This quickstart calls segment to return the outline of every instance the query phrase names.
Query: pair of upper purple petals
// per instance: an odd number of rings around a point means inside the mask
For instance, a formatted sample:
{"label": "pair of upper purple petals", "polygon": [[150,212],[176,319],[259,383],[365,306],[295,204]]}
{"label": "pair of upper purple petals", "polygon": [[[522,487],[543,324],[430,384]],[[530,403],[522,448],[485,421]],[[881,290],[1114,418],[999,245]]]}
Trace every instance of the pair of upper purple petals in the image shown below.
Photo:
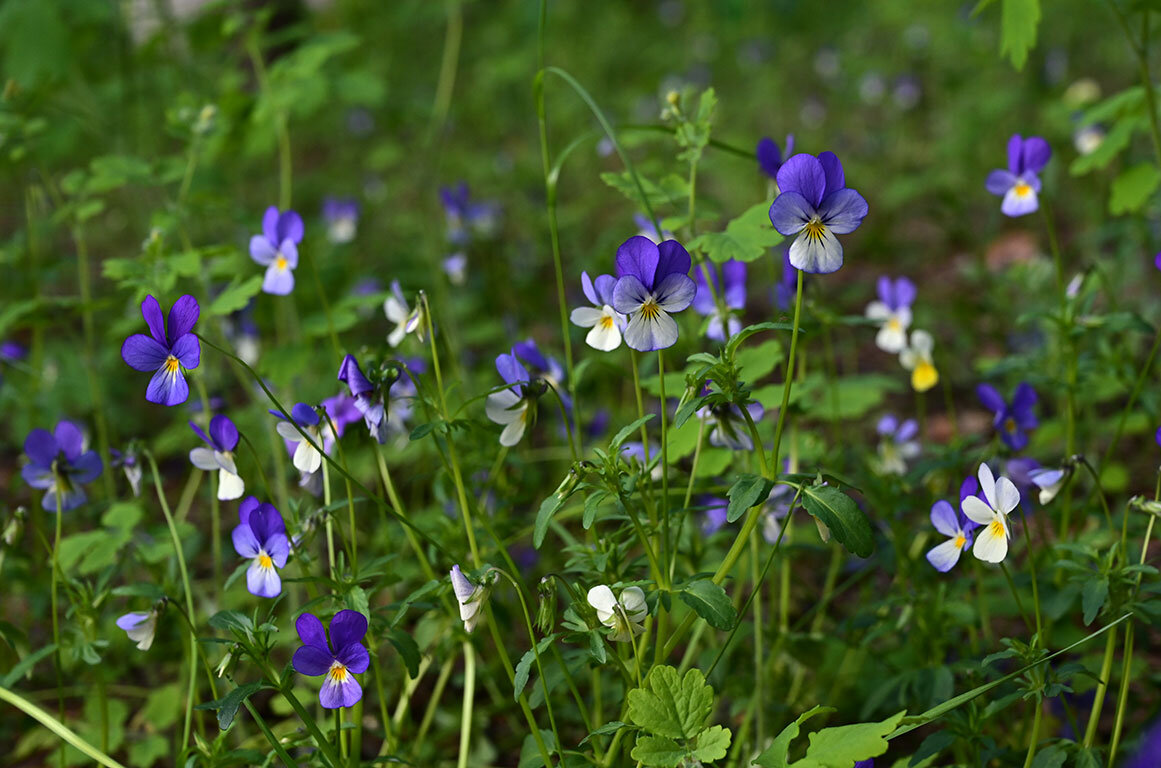
{"label": "pair of upper purple petals", "polygon": [[1030,384],[1022,382],[1017,386],[1010,403],[1006,402],[1002,395],[992,386],[988,384],[977,385],[977,394],[981,403],[994,414],[994,425],[1004,443],[1014,451],[1022,450],[1028,443],[1028,432],[1038,426],[1038,421],[1034,411],[1038,399],[1037,394]]}
{"label": "pair of upper purple petals", "polygon": [[146,399],[150,402],[171,406],[185,402],[190,390],[184,374],[185,370],[197,368],[200,363],[200,341],[192,331],[200,315],[200,308],[196,299],[189,295],[182,295],[170,309],[167,319],[163,319],[162,310],[156,298],[149,294],[141,305],[141,311],[151,335],[135,334],[127,338],[123,344],[121,354],[125,363],[136,370],[144,372],[153,371],[154,375],[147,388]]}
{"label": "pair of upper purple petals", "polygon": [[678,338],[678,327],[670,314],[690,307],[696,293],[696,285],[688,275],[693,263],[686,249],[676,240],[666,240],[658,244],[639,234],[628,239],[618,248],[615,260],[617,280],[613,290],[613,308],[630,318],[623,337],[629,347],[639,351],[654,351],[672,346]]}
{"label": "pair of upper purple petals", "polygon": [[370,665],[370,656],[362,641],[368,629],[367,617],[357,611],[346,609],[336,613],[330,624],[329,643],[326,630],[318,617],[309,613],[302,614],[296,621],[296,629],[303,645],[296,650],[292,658],[293,667],[298,673],[309,676],[327,675],[319,694],[320,703],[324,708],[333,709],[352,706],[362,698],[362,688],[352,675],[364,673]]}
{"label": "pair of upper purple petals", "polygon": [[1016,217],[1038,210],[1038,194],[1042,187],[1038,175],[1051,158],[1051,148],[1044,138],[1036,136],[1025,138],[1018,134],[1010,136],[1007,149],[1008,169],[996,169],[990,172],[985,182],[986,189],[992,194],[1003,197],[1001,211],[1007,216]]}
{"label": "pair of upper purple petals", "polygon": [[845,185],[845,175],[840,161],[833,152],[824,152],[819,155],[799,154],[788,159],[779,169],[776,178],[780,193],[771,206],[769,216],[775,229],[785,236],[798,235],[790,247],[790,264],[806,273],[831,273],[842,267],[843,250],[835,235],[849,234],[859,227],[868,212],[868,206],[861,194]]}
{"label": "pair of upper purple petals", "polygon": [[262,288],[264,292],[276,295],[287,295],[293,290],[295,282],[293,271],[298,263],[297,247],[304,237],[304,224],[300,215],[294,210],[280,211],[276,206],[271,206],[263,213],[262,234],[252,236],[250,243],[250,255],[255,262],[267,267]]}
{"label": "pair of upper purple petals", "polygon": [[906,277],[900,277],[893,280],[889,277],[884,275],[879,277],[877,284],[877,292],[879,300],[888,307],[891,311],[895,312],[905,307],[910,307],[916,299],[917,289],[914,283]]}
{"label": "pair of upper purple petals", "polygon": [[788,134],[785,140],[785,152],[779,147],[778,143],[768,137],[763,137],[758,143],[756,149],[756,158],[762,171],[772,179],[776,179],[778,172],[782,166],[784,158],[788,158],[793,154],[794,140],[794,134]]}
{"label": "pair of upper purple petals", "polygon": [[192,421],[189,422],[189,426],[199,437],[216,451],[224,452],[231,452],[237,447],[240,437],[236,426],[229,417],[223,414],[217,414],[211,420],[208,434]]}

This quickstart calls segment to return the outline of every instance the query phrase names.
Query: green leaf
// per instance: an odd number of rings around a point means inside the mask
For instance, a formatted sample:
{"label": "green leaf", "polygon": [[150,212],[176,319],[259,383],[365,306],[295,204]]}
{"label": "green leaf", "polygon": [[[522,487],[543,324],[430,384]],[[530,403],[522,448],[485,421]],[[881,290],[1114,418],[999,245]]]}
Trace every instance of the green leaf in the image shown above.
{"label": "green leaf", "polygon": [[817,485],[803,487],[802,502],[807,512],[824,523],[830,530],[835,539],[841,543],[847,550],[860,557],[868,557],[874,550],[873,532],[867,517],[847,495],[833,486]]}
{"label": "green leaf", "polygon": [[1067,748],[1061,744],[1054,744],[1037,753],[1037,754],[1030,768],[1061,768],[1064,764],[1068,755]]}
{"label": "green leaf", "polygon": [[211,315],[225,315],[243,309],[254,296],[260,291],[263,281],[262,275],[256,275],[246,279],[235,277],[230,283],[210,304],[206,312]]}
{"label": "green leaf", "polygon": [[675,738],[692,738],[702,731],[713,706],[713,690],[705,681],[704,675],[698,669],[691,669],[681,678],[676,668],[666,665],[654,668],[646,679],[644,687],[631,690],[628,695],[628,713],[630,721],[653,734]]}
{"label": "green leaf", "polygon": [[542,544],[553,516],[560,508],[571,493],[561,496],[555,492],[541,502],[534,524],[533,539],[534,548],[539,549]]}
{"label": "green leaf", "polygon": [[727,755],[731,740],[731,731],[721,726],[712,726],[699,734],[696,740],[696,746],[692,753],[693,758],[703,763],[712,762],[723,758]]}
{"label": "green leaf", "polygon": [[713,262],[720,263],[731,260],[750,262],[766,255],[768,249],[782,242],[783,236],[774,229],[769,218],[769,211],[772,201],[765,201],[752,206],[739,216],[728,223],[724,232],[702,234],[689,243],[689,248],[700,248]]}
{"label": "green leaf", "polygon": [[404,662],[410,678],[415,679],[418,675],[418,669],[421,657],[419,648],[413,637],[403,630],[393,627],[388,632],[388,639],[395,648]]}
{"label": "green leaf", "polygon": [[238,686],[222,698],[195,706],[195,709],[202,710],[216,710],[220,729],[225,730],[229,728],[243,702],[253,694],[264,687],[261,681]]}
{"label": "green leaf", "polygon": [[708,579],[699,579],[686,585],[680,593],[681,599],[714,628],[725,631],[733,628],[737,615],[733,605],[725,591],[722,587]]}
{"label": "green leaf", "polygon": [[[513,700],[518,700],[527,684],[536,655],[532,649],[528,649],[523,655],[515,668]],[[536,651],[540,653],[546,652],[550,644],[557,638],[559,633],[554,633],[541,639],[536,646]]]}
{"label": "green leaf", "polygon": [[1128,147],[1134,133],[1138,127],[1146,124],[1143,115],[1132,115],[1119,119],[1103,138],[1097,148],[1088,154],[1078,156],[1069,167],[1070,174],[1076,176],[1082,175],[1096,169],[1104,168],[1124,150]]}
{"label": "green leaf", "polygon": [[666,768],[672,768],[680,764],[689,752],[678,744],[673,739],[663,736],[645,735],[639,735],[635,745],[631,752],[631,757],[646,766],[654,766]]}
{"label": "green leaf", "polygon": [[763,502],[769,495],[774,485],[773,481],[759,475],[751,474],[743,474],[734,483],[727,492],[729,503],[727,509],[727,522],[732,523],[738,520],[749,509]]}
{"label": "green leaf", "polygon": [[1109,590],[1109,583],[1107,577],[1097,577],[1086,582],[1082,589],[1083,620],[1086,626],[1090,625],[1103,607],[1107,599]]}
{"label": "green leaf", "polygon": [[610,444],[609,454],[615,454],[626,439],[654,417],[655,414],[649,414],[637,419],[617,432]]}
{"label": "green leaf", "polygon": [[1040,20],[1039,0],[1003,0],[1001,15],[1001,55],[1007,55],[1015,69],[1022,70],[1027,60],[1029,52],[1035,47],[1037,36],[1037,27]]}
{"label": "green leaf", "polygon": [[[764,331],[776,331],[780,330],[793,332],[793,323],[788,323],[767,321],[744,327],[737,333],[732,335],[726,344],[726,348],[727,356],[734,356],[742,342],[752,335]],[[801,327],[799,333],[803,333]]]}
{"label": "green leaf", "polygon": [[803,713],[794,721],[786,726],[773,741],[770,746],[755,758],[753,763],[764,768],[788,768],[788,755],[790,744],[800,734],[800,726],[808,720],[817,715],[830,713],[836,711],[834,708],[818,705]]}
{"label": "green leaf", "polygon": [[579,742],[578,746],[582,746],[595,736],[613,734],[628,724],[621,721],[612,721],[599,727],[591,732],[583,739]]}
{"label": "green leaf", "polygon": [[675,174],[670,174],[663,178],[660,183],[656,183],[643,176],[638,175],[649,205],[645,205],[631,175],[626,171],[621,173],[607,172],[600,174],[601,180],[620,192],[642,209],[650,207],[654,208],[667,204],[684,204],[688,199],[688,182]]}
{"label": "green leaf", "polygon": [[803,759],[793,763],[798,768],[849,768],[855,762],[879,756],[887,751],[888,743],[885,737],[894,731],[905,714],[904,710],[883,721],[825,728],[809,735],[809,745]]}
{"label": "green leaf", "polygon": [[781,342],[776,339],[771,339],[756,346],[752,346],[739,350],[735,358],[737,366],[745,381],[753,382],[769,374],[784,362]]}
{"label": "green leaf", "polygon": [[608,497],[609,493],[603,490],[597,490],[588,495],[585,500],[582,521],[582,526],[585,530],[589,530],[596,518],[596,516],[603,501]]}
{"label": "green leaf", "polygon": [[933,733],[926,737],[908,763],[909,768],[914,768],[924,761],[937,755],[956,741],[956,737],[952,732],[940,730]]}
{"label": "green leaf", "polygon": [[1121,173],[1112,183],[1109,204],[1109,212],[1116,215],[1136,212],[1145,204],[1161,183],[1161,171],[1152,162],[1142,162]]}
{"label": "green leaf", "polygon": [[250,618],[237,611],[227,610],[220,611],[212,616],[208,622],[211,627],[224,631],[239,632],[249,637],[253,631],[254,627]]}
{"label": "green leaf", "polygon": [[0,681],[0,685],[6,688],[12,687],[42,659],[53,653],[57,646],[51,643],[24,657],[9,670]]}

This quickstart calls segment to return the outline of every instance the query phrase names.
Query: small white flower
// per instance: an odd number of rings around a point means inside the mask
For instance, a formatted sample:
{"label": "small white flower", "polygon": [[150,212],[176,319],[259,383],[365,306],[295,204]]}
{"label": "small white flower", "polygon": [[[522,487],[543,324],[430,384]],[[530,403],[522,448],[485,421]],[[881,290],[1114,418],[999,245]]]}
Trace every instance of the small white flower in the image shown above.
{"label": "small white flower", "polygon": [[883,351],[894,354],[902,352],[906,346],[907,340],[907,331],[911,323],[912,317],[910,306],[901,306],[896,310],[891,310],[883,301],[874,301],[868,305],[865,312],[866,317],[881,323],[880,328],[876,336],[876,345]]}
{"label": "small white flower", "polygon": [[979,483],[986,501],[972,494],[963,500],[961,508],[966,517],[981,526],[973,546],[973,554],[979,559],[986,562],[999,563],[1005,559],[1008,549],[1008,540],[1011,536],[1008,516],[1020,503],[1020,492],[1009,479],[1001,476],[997,481],[986,464],[981,463],[978,472]]}
{"label": "small white flower", "polygon": [[934,342],[931,334],[923,330],[916,330],[911,333],[910,344],[900,352],[900,359],[901,365],[912,373],[911,380],[912,387],[918,392],[924,392],[935,386],[939,380],[939,374],[933,362],[933,350]]}
{"label": "small white flower", "polygon": [[633,636],[643,633],[644,629],[642,625],[648,613],[644,592],[638,587],[629,587],[623,590],[619,600],[614,595],[610,587],[606,585],[598,585],[590,589],[587,595],[587,602],[593,607],[601,623],[614,630],[608,637],[613,641],[630,641]]}
{"label": "small white flower", "polygon": [[586,272],[582,272],[582,288],[586,297],[595,306],[575,308],[569,317],[573,324],[585,328],[591,328],[585,339],[588,346],[601,351],[610,351],[619,347],[622,340],[622,334],[627,324],[627,317],[611,307],[613,290],[617,280],[610,275],[599,275],[594,282]]}

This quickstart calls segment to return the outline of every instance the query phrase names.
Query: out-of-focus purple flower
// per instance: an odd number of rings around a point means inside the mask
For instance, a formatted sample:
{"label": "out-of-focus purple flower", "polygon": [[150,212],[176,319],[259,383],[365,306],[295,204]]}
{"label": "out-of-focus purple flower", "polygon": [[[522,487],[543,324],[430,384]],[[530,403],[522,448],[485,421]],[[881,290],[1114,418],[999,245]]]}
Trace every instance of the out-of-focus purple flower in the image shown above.
{"label": "out-of-focus purple flower", "polygon": [[559,361],[542,353],[534,340],[530,338],[513,345],[512,352],[527,369],[532,379],[542,379],[553,387],[559,395],[567,412],[571,412],[572,401],[566,390],[566,373]]}
{"label": "out-of-focus purple flower", "polygon": [[712,496],[703,496],[698,503],[704,508],[704,517],[702,525],[702,531],[705,536],[710,536],[722,528],[727,523],[728,505],[728,500]]}
{"label": "out-of-focus purple flower", "polygon": [[464,284],[466,280],[468,263],[467,256],[462,252],[457,252],[448,257],[443,260],[442,265],[443,269],[451,284],[459,286]]}
{"label": "out-of-focus purple flower", "polygon": [[257,363],[260,352],[260,335],[258,327],[253,318],[253,313],[255,302],[251,299],[244,308],[233,313],[228,317],[224,328],[227,338],[233,343],[236,355],[249,365],[253,366]]}
{"label": "out-of-focus purple flower", "polygon": [[617,279],[610,275],[598,275],[594,281],[586,272],[582,272],[581,279],[583,293],[593,306],[573,309],[570,315],[570,321],[577,326],[591,329],[586,336],[586,344],[595,349],[602,351],[612,351],[620,346],[623,332],[627,324],[625,316],[613,308],[613,292]]}
{"label": "out-of-focus purple flower", "polygon": [[242,557],[250,559],[251,563],[247,570],[247,589],[256,596],[271,598],[281,594],[281,581],[278,569],[285,567],[289,553],[289,543],[283,518],[273,505],[266,503],[260,504],[255,497],[251,496],[243,500],[239,507],[240,524],[233,529],[232,538],[236,552]]}
{"label": "out-of-focus purple flower", "polygon": [[845,177],[841,163],[833,152],[823,152],[817,157],[807,154],[798,154],[786,161],[778,171],[777,180],[780,193],[771,206],[769,215],[774,228],[785,236],[798,235],[790,247],[790,263],[806,273],[832,273],[843,265],[843,250],[835,235],[847,234],[859,228],[868,211],[868,205],[860,193],[845,186]]}
{"label": "out-of-focus purple flower", "polygon": [[156,298],[150,295],[142,302],[141,310],[151,335],[133,334],[122,344],[121,355],[125,363],[135,370],[154,373],[145,393],[147,401],[172,407],[187,401],[189,389],[184,372],[197,368],[200,363],[200,341],[192,331],[200,315],[200,308],[195,298],[184,294],[172,306],[167,318],[163,320],[161,308]]}
{"label": "out-of-focus purple flower", "polygon": [[977,385],[977,395],[981,403],[994,414],[994,425],[1002,441],[1014,451],[1022,450],[1028,443],[1027,432],[1037,427],[1038,423],[1034,410],[1037,400],[1037,394],[1030,384],[1021,381],[1014,392],[1011,403],[1007,403],[995,388],[988,384]]}
{"label": "out-of-focus purple flower", "polygon": [[445,212],[449,241],[455,244],[464,244],[468,242],[471,230],[485,236],[489,235],[494,230],[498,213],[498,207],[495,203],[471,201],[468,185],[462,181],[453,187],[441,187],[439,194]]}
{"label": "out-of-focus purple flower", "polygon": [[1135,752],[1128,762],[1124,764],[1123,768],[1161,768],[1161,719],[1156,719],[1145,731]]}
{"label": "out-of-focus purple flower", "polygon": [[511,353],[499,355],[496,359],[496,368],[508,387],[488,395],[485,404],[486,415],[493,422],[504,426],[500,438],[501,445],[508,447],[516,445],[523,436],[528,424],[532,417],[530,386],[532,377],[521,363],[514,348]]}
{"label": "out-of-focus purple flower", "polygon": [[917,457],[921,450],[920,444],[915,438],[918,433],[918,423],[913,419],[899,420],[891,413],[881,418],[876,426],[876,430],[880,437],[878,452],[880,468],[883,473],[902,475],[907,472],[907,462]]}
{"label": "out-of-focus purple flower", "polygon": [[210,448],[198,447],[190,450],[189,457],[192,464],[203,471],[217,471],[219,479],[218,488],[218,499],[223,500],[231,500],[239,498],[245,490],[245,483],[238,473],[234,457],[234,453],[240,438],[237,428],[231,420],[222,413],[214,416],[210,423],[208,436],[195,422],[188,422],[191,428]]}
{"label": "out-of-focus purple flower", "polygon": [[933,526],[940,533],[947,537],[947,540],[931,549],[926,555],[927,559],[935,569],[946,574],[957,563],[962,551],[971,545],[973,538],[973,532],[977,525],[955,509],[946,500],[939,500],[931,507],[930,518]]}
{"label": "out-of-focus purple flower", "polygon": [[304,237],[304,225],[301,216],[294,210],[281,211],[275,206],[270,206],[263,215],[262,234],[252,236],[250,243],[250,254],[253,261],[267,268],[262,287],[263,292],[276,295],[286,295],[292,292],[295,282],[293,271],[298,265],[298,245]]}
{"label": "out-of-focus purple flower", "polygon": [[350,243],[356,236],[360,209],[357,201],[349,198],[338,198],[328,197],[323,201],[322,214],[327,226],[327,236],[331,243],[338,244]]}
{"label": "out-of-focus purple flower", "polygon": [[783,265],[780,280],[775,287],[775,305],[780,311],[785,311],[791,308],[795,301],[797,287],[798,269],[790,262],[789,249],[783,249]]}
{"label": "out-of-focus purple flower", "polygon": [[1040,462],[1028,457],[1013,457],[1008,459],[1004,467],[1004,472],[1020,492],[1022,509],[1024,501],[1031,493],[1036,484],[1032,478],[1033,473],[1040,469]]}
{"label": "out-of-focus purple flower", "polygon": [[634,236],[623,243],[618,249],[616,257],[616,271],[618,278],[613,290],[613,308],[630,318],[625,333],[625,342],[632,348],[639,351],[654,351],[672,346],[678,338],[678,326],[670,314],[683,310],[691,304],[697,288],[688,274],[692,264],[689,254],[677,240],[667,240],[658,245],[644,237]]}
{"label": "out-of-focus purple flower", "polygon": [[986,188],[991,194],[1003,197],[1001,212],[1010,217],[1018,217],[1038,210],[1038,195],[1042,185],[1037,175],[1051,158],[1051,149],[1045,138],[1034,136],[1025,139],[1018,133],[1010,137],[1008,144],[1008,170],[996,169],[990,172],[985,183]]}
{"label": "out-of-focus purple flower", "polygon": [[785,139],[784,152],[774,140],[768,137],[763,137],[756,145],[756,157],[761,170],[772,179],[776,179],[779,171],[783,164],[783,160],[788,158],[793,154],[794,140],[794,134],[788,134]]}
{"label": "out-of-focus purple flower", "polygon": [[586,434],[593,439],[598,439],[606,433],[611,419],[611,413],[607,408],[601,407],[594,412],[586,430]]}
{"label": "out-of-focus purple flower", "polygon": [[370,665],[370,655],[362,643],[368,627],[367,618],[359,612],[347,609],[339,611],[331,621],[329,643],[326,631],[318,617],[310,613],[304,613],[296,620],[296,630],[303,644],[294,653],[291,664],[298,673],[308,676],[326,676],[320,690],[319,701],[324,708],[333,709],[352,706],[362,698],[362,688],[353,675],[364,673]]}
{"label": "out-of-focus purple flower", "polygon": [[62,419],[51,433],[44,429],[34,429],[28,435],[24,444],[24,449],[29,461],[22,469],[22,477],[32,488],[47,490],[42,502],[42,508],[50,512],[65,511],[73,509],[85,503],[87,498],[82,486],[97,478],[102,472],[103,464],[96,451],[86,450],[85,439],[81,429],[73,422]]}
{"label": "out-of-focus purple flower", "polygon": [[1071,475],[1073,467],[1070,463],[1064,467],[1032,469],[1029,473],[1029,479],[1039,490],[1038,496],[1041,505],[1046,505],[1052,501],[1065,484]]}
{"label": "out-of-focus purple flower", "polygon": [[673,233],[667,230],[659,230],[652,220],[640,213],[636,213],[633,218],[638,230],[637,234],[647,238],[656,244],[660,244],[662,241],[673,238]]}
{"label": "out-of-focus purple flower", "polygon": [[[696,291],[691,307],[699,314],[710,318],[706,333],[707,338],[724,343],[730,337],[739,332],[743,328],[738,315],[746,306],[746,280],[747,268],[744,262],[729,260],[721,264],[721,274],[720,278],[716,267],[708,263],[694,269],[693,278],[696,285]],[[711,292],[705,274],[708,269],[712,275],[714,288]],[[724,312],[714,299],[715,292],[721,295]]]}
{"label": "out-of-focus purple flower", "polygon": [[[0,363],[11,364],[21,362],[27,355],[27,349],[18,343],[11,341],[5,341],[0,344]],[[3,384],[3,376],[0,374],[0,384]]]}
{"label": "out-of-focus purple flower", "polygon": [[877,286],[878,299],[867,306],[865,313],[867,317],[881,323],[876,339],[876,345],[882,350],[892,354],[900,353],[907,345],[907,332],[912,320],[911,306],[916,297],[917,291],[914,283],[904,276],[893,280],[887,276],[880,276]]}
{"label": "out-of-focus purple flower", "polygon": [[116,449],[110,449],[111,466],[122,468],[127,479],[130,484],[134,497],[140,496],[140,485],[143,474],[143,469],[136,451],[131,447],[122,452]]}

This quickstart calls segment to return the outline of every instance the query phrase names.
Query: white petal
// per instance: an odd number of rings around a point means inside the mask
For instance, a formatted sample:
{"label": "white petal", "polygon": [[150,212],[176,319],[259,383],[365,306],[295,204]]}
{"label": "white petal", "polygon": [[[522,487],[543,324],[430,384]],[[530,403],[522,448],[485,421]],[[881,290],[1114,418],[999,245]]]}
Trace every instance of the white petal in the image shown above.
{"label": "white petal", "polygon": [[995,519],[996,513],[990,508],[978,497],[973,495],[964,499],[961,505],[961,508],[965,516],[972,521],[980,525],[988,525]]}
{"label": "white petal", "polygon": [[1014,484],[1006,477],[1000,477],[996,483],[996,510],[1006,515],[1011,512],[1019,505],[1020,499],[1020,493]]}
{"label": "white petal", "polygon": [[242,478],[238,474],[231,473],[222,468],[219,472],[218,497],[219,500],[232,500],[240,498],[243,494],[245,489],[245,484]]}
{"label": "white petal", "polygon": [[521,402],[521,398],[509,389],[504,389],[487,396],[485,403],[486,416],[494,423],[508,425],[522,418],[522,408],[515,407]]}
{"label": "white petal", "polygon": [[913,370],[917,365],[919,360],[915,352],[910,348],[905,348],[900,351],[900,364],[907,370]]}
{"label": "white petal", "polygon": [[662,310],[655,318],[649,319],[641,312],[635,312],[631,317],[624,335],[625,342],[632,348],[641,351],[651,351],[667,348],[673,345],[678,337],[678,327],[673,318]]}
{"label": "white petal", "polygon": [[208,448],[202,447],[191,449],[189,456],[190,462],[199,469],[206,471],[211,471],[218,470],[220,467],[214,456],[214,451]]}
{"label": "white petal", "polygon": [[989,505],[993,510],[998,509],[996,497],[995,484],[994,476],[986,463],[981,462],[978,471],[978,477],[981,489]]}
{"label": "white petal", "polygon": [[521,418],[507,425],[502,432],[500,438],[500,444],[507,447],[511,447],[516,445],[524,435],[527,424],[526,419],[527,407],[519,412]]}
{"label": "white petal", "polygon": [[927,559],[938,571],[946,573],[957,563],[960,556],[961,550],[956,539],[949,539],[930,550],[926,555]]}
{"label": "white petal", "polygon": [[907,336],[905,330],[901,327],[884,324],[880,329],[876,337],[876,346],[882,350],[892,354],[902,352],[906,345]]}
{"label": "white petal", "polygon": [[579,327],[590,328],[596,326],[604,316],[604,312],[600,309],[593,307],[579,307],[571,311],[570,318],[571,322]]}
{"label": "white petal", "polygon": [[644,593],[641,588],[635,586],[626,588],[621,594],[620,601],[622,607],[631,622],[642,622],[647,614],[647,606]]}
{"label": "white petal", "polygon": [[1002,562],[1006,556],[1008,548],[1007,536],[1001,531],[998,535],[990,525],[981,530],[977,535],[973,547],[973,553],[978,559],[986,562],[997,563]]}
{"label": "white petal", "polygon": [[620,346],[622,339],[621,331],[615,323],[605,327],[598,325],[594,325],[586,336],[586,343],[593,348],[602,351],[610,351],[616,349]]}
{"label": "white petal", "polygon": [[407,323],[404,321],[398,323],[388,336],[387,341],[392,348],[397,347],[403,340],[407,332]]}
{"label": "white petal", "polygon": [[865,312],[866,317],[873,320],[884,321],[888,319],[892,314],[890,308],[883,301],[874,301],[867,305]]}
{"label": "white petal", "polygon": [[213,456],[219,467],[224,470],[233,474],[237,475],[237,470],[232,453],[228,452],[213,451]]}
{"label": "white petal", "polygon": [[807,228],[800,232],[790,248],[789,257],[791,265],[807,273],[831,273],[840,269],[843,263],[843,254],[842,247],[830,229],[823,226],[819,237],[811,237]]}
{"label": "white petal", "polygon": [[291,421],[279,421],[276,425],[276,431],[283,439],[294,442],[298,442],[303,441],[303,436]]}
{"label": "white petal", "polygon": [[404,324],[410,312],[408,306],[393,295],[389,295],[384,303],[384,308],[385,314],[388,320],[394,323]]}
{"label": "white petal", "polygon": [[911,335],[911,349],[920,357],[924,359],[930,359],[933,348],[933,338],[929,332],[922,330],[915,330]]}
{"label": "white petal", "polygon": [[587,594],[587,601],[597,612],[602,623],[607,623],[606,618],[612,616],[617,604],[617,601],[610,588],[606,585],[598,585],[591,588]]}
{"label": "white petal", "polygon": [[298,444],[293,457],[293,464],[297,470],[303,473],[308,474],[314,473],[321,467],[322,457],[320,453],[311,444],[304,440]]}

